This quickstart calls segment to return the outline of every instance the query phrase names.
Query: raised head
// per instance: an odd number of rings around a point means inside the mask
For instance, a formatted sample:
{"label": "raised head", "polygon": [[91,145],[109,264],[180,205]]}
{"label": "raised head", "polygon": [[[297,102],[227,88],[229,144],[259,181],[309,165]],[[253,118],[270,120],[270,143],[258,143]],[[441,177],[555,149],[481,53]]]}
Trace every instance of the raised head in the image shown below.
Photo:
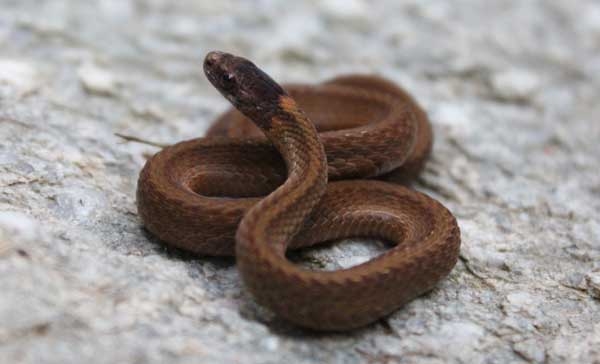
{"label": "raised head", "polygon": [[247,59],[223,52],[213,51],[206,55],[204,63],[204,71],[206,76],[216,89],[224,96],[240,111],[255,122],[261,128],[265,127],[264,123],[278,110],[281,97],[288,94],[269,76]]}

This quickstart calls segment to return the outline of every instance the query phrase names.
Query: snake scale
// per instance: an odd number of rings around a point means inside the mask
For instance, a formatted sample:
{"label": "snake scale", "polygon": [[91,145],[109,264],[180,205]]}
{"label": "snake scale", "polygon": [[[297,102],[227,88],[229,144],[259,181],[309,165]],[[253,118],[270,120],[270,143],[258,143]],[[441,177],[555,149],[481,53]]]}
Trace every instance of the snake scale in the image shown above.
{"label": "snake scale", "polygon": [[[207,54],[203,65],[207,79],[236,107],[218,119],[205,137],[181,142],[163,149],[149,159],[140,174],[137,193],[139,215],[147,229],[167,244],[202,255],[234,255],[242,281],[255,300],[283,318],[300,326],[317,330],[348,330],[366,325],[390,313],[417,296],[433,288],[456,264],[460,243],[460,233],[454,216],[440,203],[425,195],[397,184],[411,179],[420,171],[431,150],[432,136],[427,116],[410,95],[392,83],[376,76],[351,75],[339,77],[317,85],[279,85],[249,60],[226,53],[213,51]],[[349,237],[371,237],[393,243],[389,250],[360,265],[334,271],[313,271],[295,264],[286,259],[286,251]]]}

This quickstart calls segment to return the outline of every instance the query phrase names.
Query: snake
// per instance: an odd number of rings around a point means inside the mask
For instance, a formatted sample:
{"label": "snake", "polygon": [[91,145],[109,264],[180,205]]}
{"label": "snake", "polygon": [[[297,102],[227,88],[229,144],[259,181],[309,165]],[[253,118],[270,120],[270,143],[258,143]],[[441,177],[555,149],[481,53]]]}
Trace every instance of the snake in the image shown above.
{"label": "snake", "polygon": [[[350,74],[317,84],[279,84],[247,58],[212,50],[204,57],[203,70],[209,81],[234,107],[220,116],[204,137],[184,141],[165,147],[147,160],[139,175],[136,196],[139,215],[146,229],[167,245],[205,256],[234,256],[241,281],[254,300],[284,320],[309,330],[324,331],[343,331],[359,328],[384,318],[415,298],[433,289],[456,265],[460,246],[460,231],[453,213],[437,201],[405,184],[420,172],[432,149],[432,129],[425,112],[408,92],[380,76]],[[337,270],[310,269],[290,261],[288,251],[352,237],[378,239],[388,242],[388,249],[364,263]]]}

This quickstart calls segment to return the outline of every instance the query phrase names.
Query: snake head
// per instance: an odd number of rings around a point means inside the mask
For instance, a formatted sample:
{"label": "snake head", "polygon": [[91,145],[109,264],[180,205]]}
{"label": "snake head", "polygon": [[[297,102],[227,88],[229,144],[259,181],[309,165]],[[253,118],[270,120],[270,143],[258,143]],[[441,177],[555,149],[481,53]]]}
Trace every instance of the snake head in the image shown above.
{"label": "snake head", "polygon": [[203,66],[205,74],[214,87],[240,111],[255,122],[261,128],[268,127],[271,117],[279,108],[280,97],[287,95],[280,85],[250,61],[245,58],[222,52],[212,51],[206,55]]}

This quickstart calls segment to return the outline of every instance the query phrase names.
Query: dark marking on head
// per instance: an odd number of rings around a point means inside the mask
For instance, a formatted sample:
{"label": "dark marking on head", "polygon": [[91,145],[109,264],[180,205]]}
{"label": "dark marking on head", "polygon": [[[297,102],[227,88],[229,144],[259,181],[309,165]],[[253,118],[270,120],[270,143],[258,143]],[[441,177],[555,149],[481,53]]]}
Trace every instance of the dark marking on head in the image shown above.
{"label": "dark marking on head", "polygon": [[204,71],[206,76],[216,89],[234,105],[240,111],[255,122],[262,129],[269,129],[271,119],[278,110],[280,97],[288,94],[273,79],[247,59],[222,52],[214,51],[208,53],[204,62]]}

